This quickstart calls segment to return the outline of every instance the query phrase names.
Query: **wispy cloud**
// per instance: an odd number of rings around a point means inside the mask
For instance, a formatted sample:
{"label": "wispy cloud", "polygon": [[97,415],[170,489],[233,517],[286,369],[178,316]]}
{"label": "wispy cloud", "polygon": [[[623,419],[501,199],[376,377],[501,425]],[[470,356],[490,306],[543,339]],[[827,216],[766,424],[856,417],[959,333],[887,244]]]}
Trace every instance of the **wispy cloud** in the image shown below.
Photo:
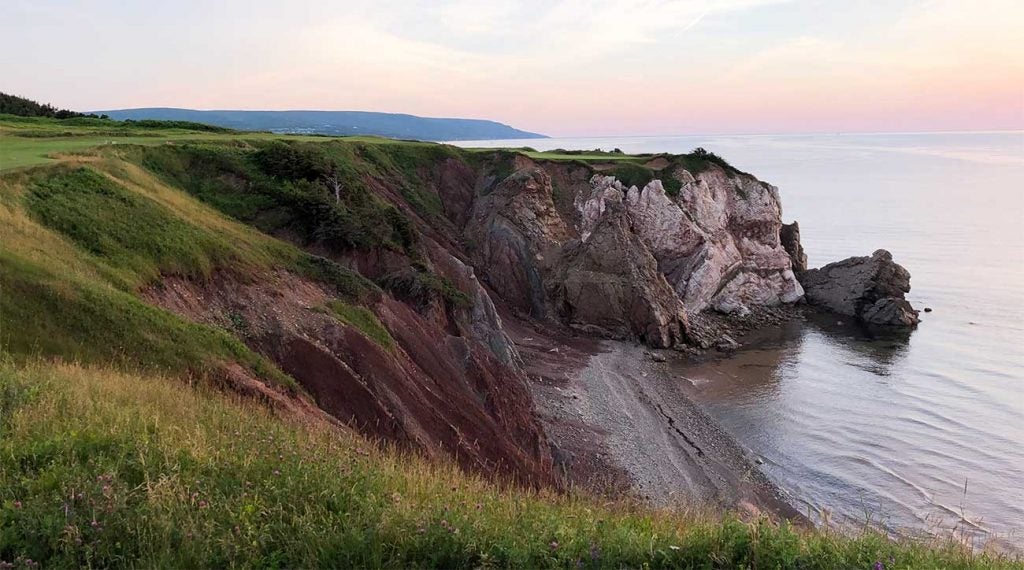
{"label": "wispy cloud", "polygon": [[[969,4],[947,0],[895,0],[884,7],[874,3],[827,3],[816,0],[437,0],[407,0],[403,2],[300,0],[226,0],[212,4],[195,0],[141,5],[116,1],[16,0],[0,3],[0,62],[5,88],[80,109],[152,105],[253,108],[321,108],[399,111],[431,115],[486,117],[553,134],[826,130],[873,129],[898,122],[901,128],[1024,127],[1024,5],[1011,0],[978,0]],[[68,53],[88,65],[66,65]]]}

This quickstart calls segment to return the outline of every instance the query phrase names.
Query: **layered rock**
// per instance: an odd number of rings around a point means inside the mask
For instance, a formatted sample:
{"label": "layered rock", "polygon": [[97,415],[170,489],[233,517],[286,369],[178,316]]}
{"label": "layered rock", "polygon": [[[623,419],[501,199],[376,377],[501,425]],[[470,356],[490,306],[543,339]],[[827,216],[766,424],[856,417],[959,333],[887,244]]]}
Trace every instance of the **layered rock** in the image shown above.
{"label": "layered rock", "polygon": [[542,169],[531,165],[518,170],[497,185],[493,191],[477,199],[465,229],[466,240],[476,266],[485,269],[489,285],[515,309],[530,316],[544,318],[550,313],[538,264],[548,255],[555,253],[570,236],[570,232],[559,215],[552,200],[551,177]]}
{"label": "layered rock", "polygon": [[[794,274],[791,258],[780,241],[781,211],[777,189],[748,175],[711,166],[695,176],[683,168],[665,170],[682,187],[678,197],[668,196],[660,179],[629,189],[614,177],[596,174],[586,186],[559,170],[563,167],[519,160],[520,168],[489,193],[477,198],[465,230],[475,264],[486,277],[488,284],[512,307],[531,316],[557,320],[578,329],[594,331],[606,336],[637,338],[655,346],[672,346],[687,337],[687,315],[710,309],[728,313],[746,314],[751,306],[774,306],[798,301],[804,293]],[[551,178],[573,181],[572,212],[560,211],[555,202]],[[553,177],[544,168],[554,169]]]}
{"label": "layered rock", "polygon": [[569,326],[593,334],[618,338],[636,338],[654,347],[670,347],[685,341],[687,326],[685,311],[680,301],[658,270],[657,262],[636,234],[632,232],[620,195],[618,201],[603,202],[600,208],[601,214],[585,232],[584,239],[569,243],[552,262],[548,273],[552,300]]}
{"label": "layered rock", "polygon": [[910,290],[910,274],[905,268],[894,262],[890,252],[880,248],[869,257],[853,257],[827,265],[819,269],[811,269],[802,274],[801,278],[808,302],[837,313],[855,317],[867,324],[895,326],[914,326],[919,322],[918,313],[904,297]]}
{"label": "layered rock", "polygon": [[634,187],[625,190],[619,182],[607,176],[594,176],[592,196],[581,204],[581,233],[585,233],[607,201],[617,199],[618,194],[624,192],[632,229],[643,241],[658,262],[659,269],[676,292],[688,312],[695,313],[710,307],[726,313],[746,313],[749,306],[772,306],[799,301],[803,292],[793,273],[790,259],[780,242],[781,212],[777,190],[748,176],[728,177],[721,171],[707,171],[696,178],[683,169],[674,174],[683,185],[678,201],[667,195],[661,180],[654,180],[641,189]]}
{"label": "layered rock", "polygon": [[[277,364],[303,387],[320,409],[367,436],[435,456],[447,454],[466,467],[482,473],[501,474],[523,483],[536,484],[551,481],[551,463],[542,430],[532,415],[533,404],[520,368],[500,362],[493,353],[507,338],[486,314],[471,322],[489,331],[485,343],[471,336],[450,334],[408,305],[384,294],[368,305],[394,342],[385,346],[369,337],[365,331],[333,316],[328,305],[335,293],[319,284],[286,272],[242,278],[222,272],[200,282],[173,276],[142,292],[147,301],[198,322],[239,330],[241,340]],[[488,299],[478,299],[484,311],[494,308]]]}

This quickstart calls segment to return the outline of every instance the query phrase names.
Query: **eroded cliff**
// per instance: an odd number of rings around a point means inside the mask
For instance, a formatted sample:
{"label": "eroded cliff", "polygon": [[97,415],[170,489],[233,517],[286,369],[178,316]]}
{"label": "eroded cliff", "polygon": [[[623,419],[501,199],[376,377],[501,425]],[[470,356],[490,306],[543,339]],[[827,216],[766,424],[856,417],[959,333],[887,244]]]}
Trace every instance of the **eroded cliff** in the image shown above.
{"label": "eroded cliff", "polygon": [[[635,340],[657,348],[715,345],[719,338],[699,315],[711,311],[742,316],[754,308],[797,302],[803,294],[780,238],[781,208],[778,190],[706,153],[644,157],[623,156],[602,164],[536,159],[509,151],[466,151],[424,143],[273,143],[231,148],[202,145],[135,149],[129,159],[228,215],[321,256],[322,274],[346,273],[365,282],[342,289],[291,271],[242,275],[224,271],[204,280],[168,275],[142,292],[145,300],[198,322],[230,328],[248,345],[293,377],[326,412],[366,434],[426,452],[453,455],[465,466],[485,473],[504,472],[523,482],[552,483],[551,453],[534,411],[521,356],[506,332],[500,315],[587,337]],[[384,343],[354,321],[350,310],[364,310],[384,330]]]}

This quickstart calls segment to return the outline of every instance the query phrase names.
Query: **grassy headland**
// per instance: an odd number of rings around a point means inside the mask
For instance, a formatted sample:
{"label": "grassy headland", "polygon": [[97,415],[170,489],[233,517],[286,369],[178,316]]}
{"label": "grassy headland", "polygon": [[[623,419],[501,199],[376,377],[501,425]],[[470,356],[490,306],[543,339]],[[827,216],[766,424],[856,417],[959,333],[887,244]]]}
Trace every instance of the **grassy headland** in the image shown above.
{"label": "grassy headland", "polygon": [[[0,119],[0,567],[98,567],[121,566],[166,567],[582,567],[819,568],[932,568],[1013,567],[1013,562],[983,557],[949,542],[894,541],[870,530],[854,536],[715,515],[650,510],[631,503],[497,486],[446,465],[378,447],[333,425],[304,422],[194,380],[236,363],[267,383],[298,393],[294,380],[244,344],[230,329],[198,324],[143,302],[138,293],[169,275],[201,281],[222,272],[249,276],[280,269],[334,286],[339,294],[324,309],[386,348],[394,342],[379,320],[360,303],[383,287],[412,302],[435,294],[453,304],[468,302],[460,292],[417,261],[410,272],[374,282],[301,248],[307,241],[344,248],[373,247],[419,259],[414,218],[443,215],[436,195],[425,190],[423,175],[436,161],[476,161],[481,154],[438,145],[371,138],[284,137],[177,125],[126,124],[92,118],[55,119],[4,117]],[[382,201],[366,184],[375,177],[393,180],[415,215]],[[593,156],[636,171],[638,180],[649,175],[646,156]],[[582,160],[579,154],[535,153],[542,160]]]}

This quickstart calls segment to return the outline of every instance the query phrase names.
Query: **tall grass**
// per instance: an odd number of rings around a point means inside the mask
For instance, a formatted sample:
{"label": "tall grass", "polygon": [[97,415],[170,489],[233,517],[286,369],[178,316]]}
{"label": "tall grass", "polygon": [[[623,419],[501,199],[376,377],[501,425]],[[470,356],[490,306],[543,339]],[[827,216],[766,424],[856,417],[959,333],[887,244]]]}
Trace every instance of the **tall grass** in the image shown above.
{"label": "tall grass", "polygon": [[355,435],[318,424],[279,417],[253,403],[203,388],[190,388],[174,379],[68,365],[0,363],[0,561],[27,566],[27,559],[47,567],[139,566],[144,567],[516,567],[873,568],[877,562],[888,568],[1014,567],[1011,562],[980,557],[958,548],[896,543],[872,532],[853,538],[776,526],[764,520],[746,523],[731,517],[717,519],[592,500],[580,495],[561,495],[500,487],[464,474],[450,466],[375,448]]}

